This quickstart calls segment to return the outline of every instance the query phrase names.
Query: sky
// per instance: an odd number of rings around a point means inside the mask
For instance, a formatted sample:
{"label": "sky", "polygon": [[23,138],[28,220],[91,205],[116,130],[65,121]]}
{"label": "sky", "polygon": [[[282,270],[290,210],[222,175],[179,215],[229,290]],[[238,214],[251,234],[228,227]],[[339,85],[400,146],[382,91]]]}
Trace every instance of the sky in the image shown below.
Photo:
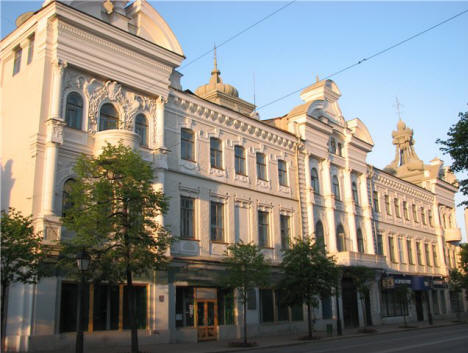
{"label": "sky", "polygon": [[[468,2],[368,2],[296,1],[217,49],[218,65],[223,81],[237,88],[241,98],[253,102],[260,107],[274,100],[315,82],[317,76],[323,78],[455,15],[468,9]],[[458,113],[468,111],[468,12],[461,16],[395,48],[340,74],[333,77],[342,94],[339,103],[345,119],[360,118],[369,129],[375,145],[367,160],[371,164],[383,169],[394,157],[391,133],[396,127],[398,116],[395,106],[396,96],[402,104],[401,117],[414,132],[415,148],[419,157],[426,163],[437,156],[450,165],[450,157],[443,155],[435,142],[437,138],[445,139],[448,128],[458,120]],[[185,67],[189,62],[245,29],[288,3],[280,1],[240,1],[236,2],[220,1],[149,1],[167,22],[180,42],[186,58],[181,67],[183,89],[193,90],[208,82],[213,64],[213,55],[208,55]],[[39,9],[42,1],[1,1],[1,38],[13,30],[16,17],[22,13]],[[266,119],[284,115],[302,102],[298,93],[258,110],[260,118]],[[458,225],[465,234],[463,209],[459,207],[456,212]],[[456,203],[463,201],[463,196],[459,193],[456,198]],[[460,178],[468,177],[467,173],[456,175]]]}

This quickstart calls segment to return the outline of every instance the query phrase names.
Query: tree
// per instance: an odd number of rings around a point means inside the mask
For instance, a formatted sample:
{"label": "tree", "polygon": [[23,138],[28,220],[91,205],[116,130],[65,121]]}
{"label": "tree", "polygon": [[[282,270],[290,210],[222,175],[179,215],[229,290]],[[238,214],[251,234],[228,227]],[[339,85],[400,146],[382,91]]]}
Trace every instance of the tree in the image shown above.
{"label": "tree", "polygon": [[222,286],[228,288],[237,289],[240,300],[243,306],[243,345],[247,347],[247,303],[249,291],[257,287],[261,287],[268,284],[270,270],[269,266],[262,253],[259,247],[252,243],[245,244],[242,242],[229,245],[225,253],[226,257],[223,261],[226,267],[226,270],[220,280]]}
{"label": "tree", "polygon": [[17,282],[28,284],[36,283],[40,276],[44,273],[41,265],[47,254],[46,249],[41,242],[41,236],[33,231],[32,216],[23,216],[21,212],[11,208],[7,211],[1,210],[1,313],[2,317],[1,322],[1,345],[5,351],[5,346],[7,311],[6,303],[8,290],[11,284]]}
{"label": "tree", "polygon": [[[62,254],[62,264],[73,258],[80,249],[84,249],[91,255],[91,275],[95,280],[104,279],[121,283],[126,282],[128,290],[127,303],[129,310],[129,322],[131,330],[131,353],[138,353],[138,342],[137,327],[135,318],[136,306],[133,280],[134,276],[145,275],[151,270],[157,270],[167,264],[166,252],[171,242],[169,234],[157,221],[157,217],[167,210],[167,201],[163,193],[153,189],[154,173],[150,165],[141,158],[139,154],[121,144],[114,146],[108,144],[98,157],[81,156],[73,169],[77,177],[71,187],[70,195],[63,219],[64,226],[75,233],[74,237],[63,245]],[[69,271],[75,267],[68,266]]]}
{"label": "tree", "polygon": [[291,305],[307,305],[308,325],[308,338],[312,340],[313,336],[312,315],[311,311],[318,306],[319,302],[318,298],[331,296],[338,283],[339,271],[332,257],[327,256],[323,245],[319,242],[312,242],[309,238],[303,239],[297,238],[291,248],[284,250],[283,259],[281,265],[282,273],[281,288],[285,290],[286,295],[285,300]]}
{"label": "tree", "polygon": [[362,309],[363,310],[364,326],[368,327],[368,321],[366,303],[365,301],[366,297],[369,297],[370,287],[375,279],[375,270],[364,266],[354,266],[346,269],[345,274],[350,278],[351,278],[356,289],[358,291]]}
{"label": "tree", "polygon": [[[447,134],[449,139],[445,140],[437,139],[438,144],[442,145],[441,150],[444,154],[449,154],[453,161],[453,162],[450,168],[454,172],[459,172],[468,171],[468,112],[464,113],[460,112],[459,115],[460,120],[455,124],[451,126]],[[468,196],[468,179],[464,179],[460,181],[460,191],[466,196]],[[468,200],[464,200],[461,204],[462,205],[468,206]]]}
{"label": "tree", "polygon": [[460,259],[459,266],[460,266],[463,277],[463,288],[468,291],[468,243],[465,243],[460,245],[461,250],[460,253]]}
{"label": "tree", "polygon": [[463,274],[457,269],[451,269],[449,272],[449,289],[457,295],[457,306],[456,310],[457,320],[460,320],[460,294],[462,291],[465,283],[465,279]]}

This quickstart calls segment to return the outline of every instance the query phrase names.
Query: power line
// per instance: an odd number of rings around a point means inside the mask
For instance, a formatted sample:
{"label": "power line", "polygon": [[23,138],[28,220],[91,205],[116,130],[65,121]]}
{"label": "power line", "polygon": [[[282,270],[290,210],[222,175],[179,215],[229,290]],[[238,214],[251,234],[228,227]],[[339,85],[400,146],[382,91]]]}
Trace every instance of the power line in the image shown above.
{"label": "power line", "polygon": [[[219,48],[224,45],[233,40],[254,27],[263,22],[277,13],[293,4],[293,3],[297,1],[298,0],[292,0],[271,13],[262,18],[256,22],[225,40],[218,45],[217,44],[217,48]],[[213,52],[213,49],[210,49],[186,64],[183,65],[178,69],[181,70],[187,67],[202,58],[208,55]]]}
{"label": "power line", "polygon": [[[343,68],[325,77],[324,80],[325,80],[338,75],[352,68],[370,60],[391,50],[399,46],[436,28],[464,14],[468,12],[468,9],[467,9],[430,27],[409,37],[371,55],[362,59],[357,62]],[[287,94],[265,104],[261,106],[256,109],[257,111],[273,104],[299,92],[310,86],[308,85]]]}

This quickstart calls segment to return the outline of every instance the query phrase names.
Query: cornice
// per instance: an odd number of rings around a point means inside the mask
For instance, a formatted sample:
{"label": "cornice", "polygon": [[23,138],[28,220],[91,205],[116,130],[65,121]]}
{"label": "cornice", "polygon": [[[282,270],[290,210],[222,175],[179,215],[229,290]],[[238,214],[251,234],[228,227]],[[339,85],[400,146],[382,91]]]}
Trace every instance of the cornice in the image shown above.
{"label": "cornice", "polygon": [[434,199],[435,194],[428,190],[422,189],[418,186],[413,184],[409,184],[409,186],[407,182],[402,182],[399,180],[394,180],[393,177],[388,177],[387,175],[377,172],[376,172],[373,179],[375,184],[379,183],[388,187],[390,187],[403,193],[406,195],[411,195],[432,203]]}
{"label": "cornice", "polygon": [[215,122],[223,126],[227,129],[237,131],[253,137],[257,140],[263,140],[263,142],[293,151],[296,144],[296,139],[288,134],[280,132],[268,125],[259,121],[247,118],[240,114],[231,111],[225,110],[221,107],[215,106],[209,107],[213,104],[198,101],[192,97],[177,91],[171,91],[169,97],[169,103],[181,110],[195,117],[204,119],[211,123]]}

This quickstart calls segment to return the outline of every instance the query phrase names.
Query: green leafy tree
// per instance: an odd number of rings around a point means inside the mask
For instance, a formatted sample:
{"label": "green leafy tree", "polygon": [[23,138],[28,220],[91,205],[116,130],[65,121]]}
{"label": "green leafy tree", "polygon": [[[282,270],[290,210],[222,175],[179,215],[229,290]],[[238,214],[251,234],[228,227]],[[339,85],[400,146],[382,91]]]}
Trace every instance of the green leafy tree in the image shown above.
{"label": "green leafy tree", "polygon": [[313,325],[312,310],[318,306],[319,302],[318,297],[327,297],[333,294],[333,291],[337,286],[339,275],[339,271],[332,257],[327,256],[323,245],[319,242],[312,242],[309,238],[303,239],[297,238],[290,249],[284,249],[282,264],[281,262],[282,276],[280,287],[286,292],[285,301],[292,305],[307,305],[308,333],[308,338],[312,340]]}
{"label": "green leafy tree", "polygon": [[461,249],[460,254],[460,258],[459,265],[461,269],[461,271],[463,275],[463,288],[468,291],[468,243],[465,243],[460,245]]}
{"label": "green leafy tree", "polygon": [[462,273],[457,269],[451,269],[449,272],[449,289],[457,295],[457,306],[456,310],[457,320],[460,320],[460,305],[461,307],[460,298],[460,292],[461,294],[464,287],[466,279],[464,277],[463,273]]}
{"label": "green leafy tree", "polygon": [[163,193],[153,189],[154,173],[150,165],[142,159],[139,154],[121,144],[115,146],[108,144],[98,157],[80,156],[73,170],[77,176],[72,186],[63,219],[64,226],[76,234],[71,240],[63,244],[61,264],[70,271],[76,271],[73,262],[75,254],[84,248],[89,254],[91,259],[90,277],[96,281],[103,279],[115,282],[126,282],[128,288],[127,305],[129,309],[129,322],[131,330],[131,353],[138,353],[138,337],[137,333],[135,292],[133,284],[133,276],[143,276],[166,265],[167,261],[166,253],[172,239],[166,229],[157,222],[157,217],[167,210],[167,201]]}
{"label": "green leafy tree", "polygon": [[371,268],[363,266],[353,266],[346,269],[345,272],[346,276],[352,279],[354,285],[359,294],[361,305],[363,311],[364,325],[367,326],[368,324],[367,311],[365,299],[369,296],[371,286],[375,279],[375,270]]}
{"label": "green leafy tree", "polygon": [[[453,161],[453,162],[450,168],[454,172],[459,172],[468,171],[468,112],[463,113],[459,112],[459,121],[450,128],[447,134],[449,139],[445,140],[437,139],[438,144],[442,145],[441,150],[444,154],[449,154]],[[468,179],[464,179],[460,181],[460,191],[466,196],[468,196]],[[468,206],[468,200],[464,200],[461,204],[462,205]]]}
{"label": "green leafy tree", "polygon": [[233,289],[237,289],[240,300],[243,306],[243,344],[247,347],[247,304],[249,291],[255,288],[264,286],[269,283],[270,275],[270,270],[268,262],[265,259],[259,247],[252,243],[247,244],[241,242],[229,245],[225,253],[226,257],[223,260],[226,270],[220,278],[220,284],[224,287]]}
{"label": "green leafy tree", "polygon": [[35,283],[44,274],[42,265],[47,255],[47,249],[41,243],[41,236],[34,232],[31,216],[23,216],[22,213],[10,207],[8,211],[2,210],[1,213],[1,313],[2,317],[1,322],[1,343],[3,348],[5,348],[6,325],[7,319],[7,310],[6,306],[8,290],[11,284],[18,282],[26,284]]}

